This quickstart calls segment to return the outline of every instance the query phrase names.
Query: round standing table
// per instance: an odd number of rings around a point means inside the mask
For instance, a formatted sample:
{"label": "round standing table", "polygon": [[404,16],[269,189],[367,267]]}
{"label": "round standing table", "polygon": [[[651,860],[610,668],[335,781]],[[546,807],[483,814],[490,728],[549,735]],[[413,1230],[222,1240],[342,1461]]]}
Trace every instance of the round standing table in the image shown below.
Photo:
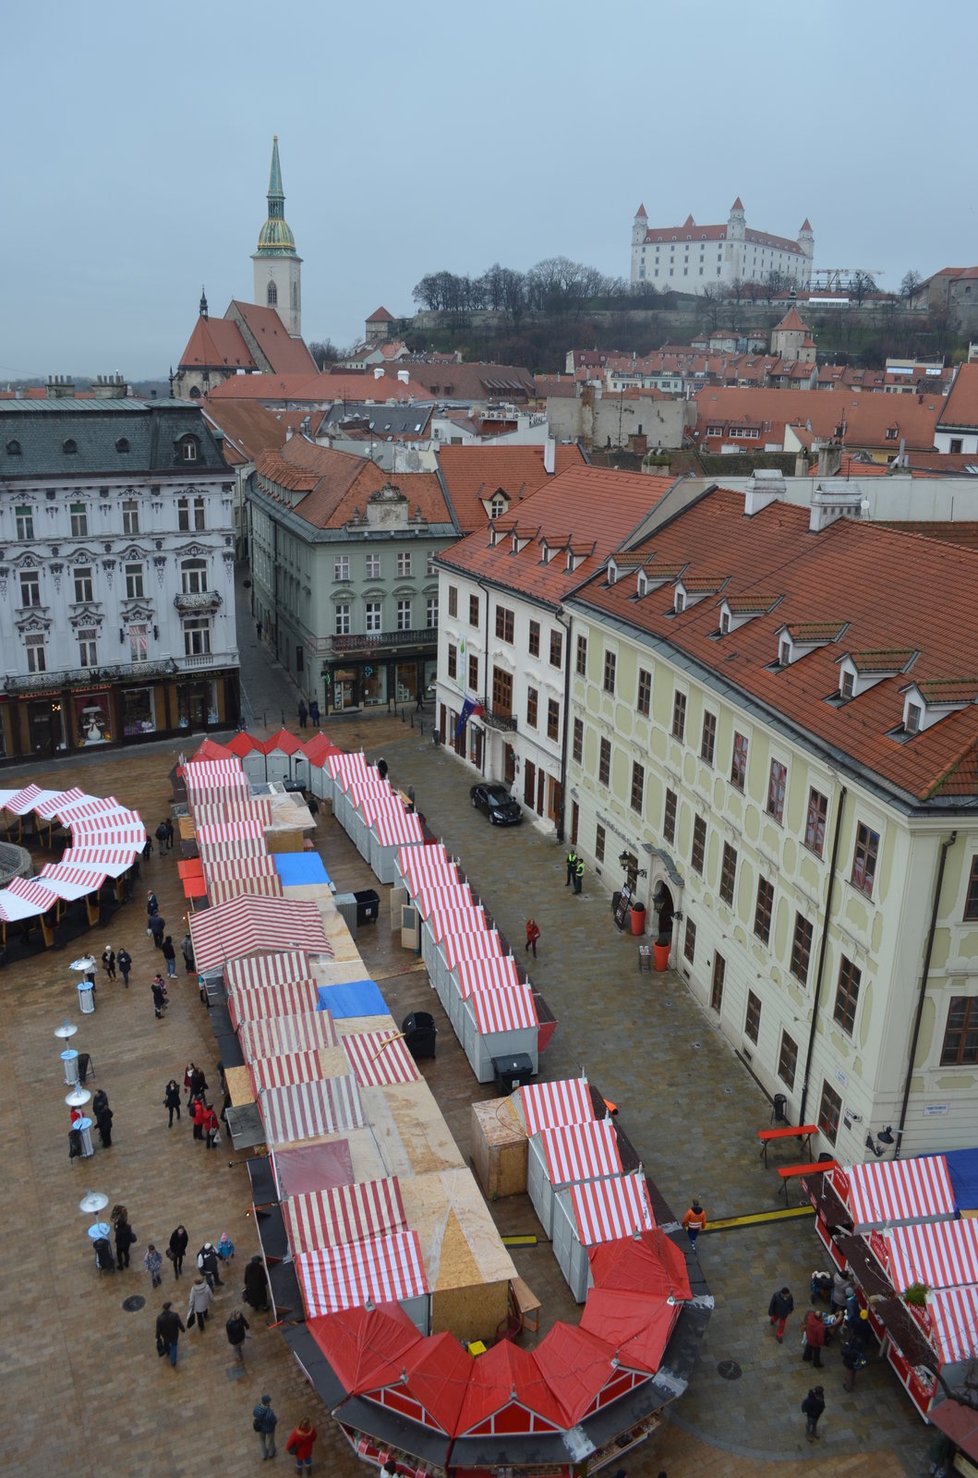
{"label": "round standing table", "polygon": [[70,1087],[77,1087],[79,1083],[79,1072],[78,1061],[79,1053],[73,1049],[67,1048],[61,1052],[60,1057],[64,1067],[65,1084]]}

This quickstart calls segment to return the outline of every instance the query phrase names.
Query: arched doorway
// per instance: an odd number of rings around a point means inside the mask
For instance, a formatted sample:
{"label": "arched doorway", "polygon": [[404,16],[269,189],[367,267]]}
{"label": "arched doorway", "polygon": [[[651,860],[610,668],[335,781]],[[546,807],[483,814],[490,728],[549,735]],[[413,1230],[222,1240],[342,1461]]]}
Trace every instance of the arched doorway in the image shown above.
{"label": "arched doorway", "polygon": [[656,916],[656,938],[672,938],[675,910],[674,895],[664,879],[660,878],[654,887],[651,899],[651,906]]}

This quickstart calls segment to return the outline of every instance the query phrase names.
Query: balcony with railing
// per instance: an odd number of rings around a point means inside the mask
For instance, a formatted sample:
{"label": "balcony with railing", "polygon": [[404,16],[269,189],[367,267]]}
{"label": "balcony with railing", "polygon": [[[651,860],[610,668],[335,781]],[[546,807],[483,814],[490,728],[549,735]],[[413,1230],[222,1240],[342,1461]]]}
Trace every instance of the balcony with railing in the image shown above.
{"label": "balcony with railing", "polygon": [[97,686],[178,676],[181,672],[191,672],[204,668],[238,667],[238,652],[221,653],[204,653],[172,657],[156,661],[120,663],[8,676],[4,681],[3,690],[11,695],[76,687],[91,688]]}
{"label": "balcony with railing", "polygon": [[218,610],[223,603],[223,598],[220,592],[209,590],[194,592],[179,592],[173,596],[174,607],[182,614],[190,613],[211,612]]}
{"label": "balcony with railing", "polygon": [[351,633],[317,638],[312,646],[315,655],[325,661],[370,653],[378,656],[412,647],[435,647],[437,643],[437,627],[362,634]]}
{"label": "balcony with railing", "polygon": [[480,720],[488,727],[500,731],[516,732],[517,728],[517,720],[514,714],[509,710],[498,708],[494,710],[488,697],[483,697],[481,701],[483,711],[479,716]]}

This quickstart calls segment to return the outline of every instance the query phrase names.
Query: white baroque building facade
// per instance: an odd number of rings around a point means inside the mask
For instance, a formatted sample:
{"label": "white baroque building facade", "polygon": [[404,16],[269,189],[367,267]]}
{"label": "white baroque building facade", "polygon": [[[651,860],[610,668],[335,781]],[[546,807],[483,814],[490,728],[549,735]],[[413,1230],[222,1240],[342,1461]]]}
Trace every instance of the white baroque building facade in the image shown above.
{"label": "white baroque building facade", "polygon": [[231,478],[219,442],[197,409],[185,403],[127,399],[122,383],[101,382],[93,399],[75,399],[70,384],[51,382],[47,399],[0,401],[0,655],[5,673],[0,711],[0,757],[53,756],[99,745],[132,743],[155,735],[187,733],[228,726],[238,718],[239,690],[234,601],[234,552]]}
{"label": "white baroque building facade", "polygon": [[631,248],[631,283],[646,284],[661,291],[677,291],[701,296],[708,289],[727,288],[736,283],[778,284],[779,289],[806,288],[810,283],[814,253],[814,235],[807,217],[794,240],[747,226],[744,206],[738,196],[725,223],[708,225],[697,224],[690,214],[681,226],[651,227],[645,207],[641,204],[633,220]]}

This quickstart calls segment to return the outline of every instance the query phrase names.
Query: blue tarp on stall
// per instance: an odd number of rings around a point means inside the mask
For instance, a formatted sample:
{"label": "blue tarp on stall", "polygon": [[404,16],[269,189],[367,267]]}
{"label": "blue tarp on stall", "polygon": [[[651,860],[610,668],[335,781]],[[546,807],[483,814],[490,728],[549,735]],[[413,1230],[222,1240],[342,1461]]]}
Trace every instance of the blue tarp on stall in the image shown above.
{"label": "blue tarp on stall", "polygon": [[318,1010],[328,1010],[335,1019],[375,1015],[389,1015],[389,1009],[375,981],[367,979],[360,981],[329,986],[318,986]]}
{"label": "blue tarp on stall", "polygon": [[283,887],[310,884],[329,884],[330,881],[321,857],[316,852],[286,852],[272,855],[272,860]]}
{"label": "blue tarp on stall", "polygon": [[978,1148],[947,1150],[945,1154],[956,1205],[959,1210],[978,1210]]}

